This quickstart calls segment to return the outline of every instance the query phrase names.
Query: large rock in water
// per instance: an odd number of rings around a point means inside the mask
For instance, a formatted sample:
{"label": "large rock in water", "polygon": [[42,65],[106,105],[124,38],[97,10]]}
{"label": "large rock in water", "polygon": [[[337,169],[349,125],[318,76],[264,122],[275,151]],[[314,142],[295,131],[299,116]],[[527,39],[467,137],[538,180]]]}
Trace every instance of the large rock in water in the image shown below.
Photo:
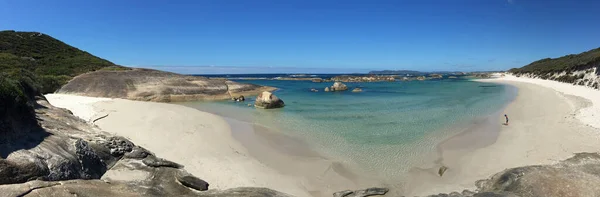
{"label": "large rock in water", "polygon": [[269,109],[276,108],[280,108],[285,106],[284,102],[276,96],[270,92],[265,91],[265,92],[260,93],[257,97],[255,103],[255,107],[260,108]]}
{"label": "large rock in water", "polygon": [[261,92],[274,90],[275,88],[256,85],[239,83],[222,79],[209,79],[204,77],[184,75],[156,70],[135,68],[131,70],[102,70],[89,73],[83,74],[74,78],[60,89],[58,93],[98,97],[119,98],[134,100],[165,102],[172,102],[202,100],[223,100],[242,95],[255,95]]}
{"label": "large rock in water", "polygon": [[344,91],[348,90],[348,87],[344,84],[340,82],[334,82],[333,87],[332,85],[330,89],[332,92],[339,91]]}

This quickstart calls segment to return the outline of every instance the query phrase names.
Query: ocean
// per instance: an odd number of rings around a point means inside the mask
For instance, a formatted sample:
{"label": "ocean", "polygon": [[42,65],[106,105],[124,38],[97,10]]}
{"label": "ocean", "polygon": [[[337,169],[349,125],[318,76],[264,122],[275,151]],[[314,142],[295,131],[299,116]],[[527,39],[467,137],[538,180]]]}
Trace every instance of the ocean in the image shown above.
{"label": "ocean", "polygon": [[[508,86],[477,82],[462,78],[452,79],[448,78],[422,81],[374,82],[368,83],[345,83],[351,90],[356,87],[363,88],[363,92],[354,93],[350,91],[340,92],[323,92],[324,87],[332,86],[332,82],[316,83],[309,81],[295,81],[267,80],[273,77],[284,77],[288,75],[254,75],[250,76],[221,76],[231,78],[235,81],[275,87],[280,88],[273,93],[286,103],[285,108],[266,110],[253,108],[246,105],[253,102],[253,97],[242,103],[230,101],[210,102],[190,102],[181,104],[237,120],[263,126],[302,140],[313,149],[326,156],[348,164],[361,171],[371,175],[391,180],[403,178],[411,168],[422,165],[436,152],[437,144],[475,124],[480,119],[496,113],[515,97]],[[258,80],[238,80],[245,77],[262,78]],[[310,92],[313,87],[320,92]],[[314,75],[320,77],[327,77],[324,75]]]}

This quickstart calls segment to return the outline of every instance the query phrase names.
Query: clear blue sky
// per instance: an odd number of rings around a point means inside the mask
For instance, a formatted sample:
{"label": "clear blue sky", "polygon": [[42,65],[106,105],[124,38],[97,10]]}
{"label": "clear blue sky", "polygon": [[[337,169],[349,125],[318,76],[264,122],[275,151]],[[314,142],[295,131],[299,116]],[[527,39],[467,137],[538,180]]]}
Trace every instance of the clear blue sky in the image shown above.
{"label": "clear blue sky", "polygon": [[541,58],[556,57],[600,47],[600,0],[436,0],[396,0],[392,1],[376,0],[346,0],[342,1],[282,0],[267,1],[261,0],[199,0],[177,1],[127,0],[55,0],[51,1],[15,0],[0,0],[0,29],[43,32],[96,55],[122,65],[131,66],[178,66],[180,72],[210,72],[211,67],[202,67],[195,71],[193,66],[221,66],[242,72],[246,71],[299,69],[304,71],[341,70],[348,71],[378,69],[407,69],[428,71],[451,70],[495,70],[521,66]]}

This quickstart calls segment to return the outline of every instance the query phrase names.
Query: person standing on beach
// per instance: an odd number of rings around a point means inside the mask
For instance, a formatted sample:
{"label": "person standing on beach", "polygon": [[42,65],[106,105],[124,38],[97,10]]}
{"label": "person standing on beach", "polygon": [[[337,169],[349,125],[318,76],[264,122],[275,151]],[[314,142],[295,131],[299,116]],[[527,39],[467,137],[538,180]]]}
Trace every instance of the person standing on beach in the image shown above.
{"label": "person standing on beach", "polygon": [[507,115],[506,114],[504,115],[506,120],[505,125],[508,125],[509,121],[509,119]]}

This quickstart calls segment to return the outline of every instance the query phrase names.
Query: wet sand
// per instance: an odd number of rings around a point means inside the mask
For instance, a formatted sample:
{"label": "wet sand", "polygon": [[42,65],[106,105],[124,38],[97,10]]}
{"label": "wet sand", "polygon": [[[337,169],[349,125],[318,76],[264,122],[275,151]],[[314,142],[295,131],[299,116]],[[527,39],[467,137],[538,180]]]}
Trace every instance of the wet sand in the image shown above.
{"label": "wet sand", "polygon": [[267,166],[283,174],[295,177],[300,182],[301,186],[313,196],[330,196],[335,192],[350,189],[359,189],[369,187],[384,186],[384,184],[364,174],[360,174],[350,169],[346,164],[326,157],[311,149],[309,145],[297,138],[289,136],[279,131],[259,125],[228,118],[224,118],[232,127],[232,136],[247,148],[249,155],[256,159]]}
{"label": "wet sand", "polygon": [[[576,117],[580,110],[591,106],[591,102],[581,97],[566,95],[550,88],[534,84],[507,80],[497,79],[485,82],[506,84],[518,88],[517,96],[505,109],[487,119],[488,122],[469,129],[440,143],[438,147],[438,157],[430,163],[411,171],[404,190],[406,195],[426,195],[456,191],[460,192],[464,189],[475,190],[475,181],[488,178],[494,174],[508,168],[530,165],[551,164],[569,157],[578,152],[595,152],[599,150],[600,130],[589,126]],[[448,169],[441,178],[437,172],[441,165],[447,166]],[[504,125],[504,114],[508,115],[510,120],[509,125]]]}
{"label": "wet sand", "polygon": [[[46,96],[51,104],[74,111],[77,116],[84,118],[104,131],[125,137],[164,158],[184,165],[186,170],[209,183],[211,189],[225,189],[239,187],[266,187],[297,196],[330,196],[335,192],[350,189],[357,189],[382,185],[375,181],[370,181],[364,176],[355,174],[342,163],[331,160],[320,155],[303,142],[259,125],[225,118],[195,109],[175,104],[144,102],[119,99],[103,99],[70,95],[52,94]],[[94,122],[90,121],[91,117],[97,117],[99,113],[107,116]]]}

